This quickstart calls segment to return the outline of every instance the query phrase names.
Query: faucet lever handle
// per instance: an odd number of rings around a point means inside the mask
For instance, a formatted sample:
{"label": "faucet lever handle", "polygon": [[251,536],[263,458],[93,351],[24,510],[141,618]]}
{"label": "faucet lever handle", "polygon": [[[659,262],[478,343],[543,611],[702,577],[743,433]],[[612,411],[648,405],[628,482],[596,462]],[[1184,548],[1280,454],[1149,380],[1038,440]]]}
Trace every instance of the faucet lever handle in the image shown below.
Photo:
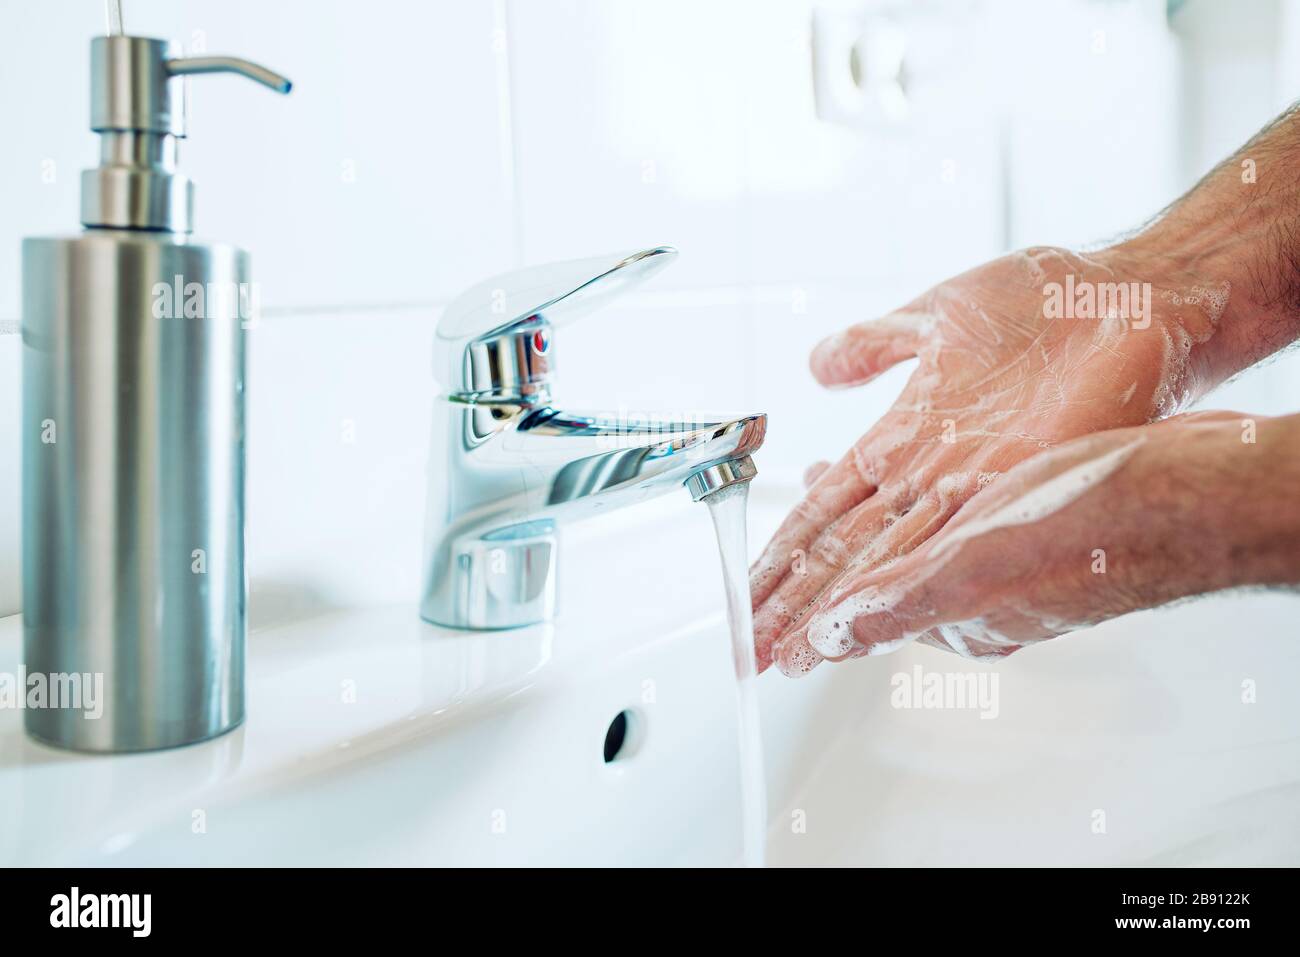
{"label": "faucet lever handle", "polygon": [[653,275],[677,256],[674,247],[660,246],[630,253],[547,264],[496,276],[476,285],[449,304],[439,321],[435,339],[435,373],[441,386],[452,394],[464,397],[516,400],[531,392],[544,392],[549,370],[545,355],[550,349],[549,330],[590,313]]}

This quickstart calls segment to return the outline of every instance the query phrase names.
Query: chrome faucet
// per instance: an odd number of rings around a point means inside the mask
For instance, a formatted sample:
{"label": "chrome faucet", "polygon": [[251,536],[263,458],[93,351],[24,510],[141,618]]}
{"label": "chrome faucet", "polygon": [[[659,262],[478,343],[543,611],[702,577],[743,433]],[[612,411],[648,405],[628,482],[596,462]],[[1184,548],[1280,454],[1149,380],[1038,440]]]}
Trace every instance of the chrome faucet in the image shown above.
{"label": "chrome faucet", "polygon": [[555,328],[592,311],[671,263],[677,250],[660,246],[632,254],[558,263],[496,277],[474,287],[449,305],[438,326],[435,344],[436,374],[445,391],[435,407],[429,467],[421,614],[428,621],[457,628],[504,629],[548,621],[554,616],[560,529],[567,523],[651,498],[684,485],[696,501],[729,486],[748,481],[757,473],[750,455],[764,442],[765,414],[697,421],[564,412],[551,406]]}

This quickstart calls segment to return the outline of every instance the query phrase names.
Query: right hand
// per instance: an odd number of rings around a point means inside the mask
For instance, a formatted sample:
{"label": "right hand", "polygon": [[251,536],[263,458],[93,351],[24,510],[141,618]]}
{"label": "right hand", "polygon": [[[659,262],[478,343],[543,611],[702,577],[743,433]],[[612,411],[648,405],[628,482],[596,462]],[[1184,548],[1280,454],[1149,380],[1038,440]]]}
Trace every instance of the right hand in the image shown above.
{"label": "right hand", "polygon": [[897,562],[843,578],[819,600],[801,635],[828,661],[892,652],[913,640],[974,658],[1001,657],[1035,643],[1133,611],[1192,595],[1244,584],[1288,584],[1300,578],[1300,536],[1286,546],[1286,529],[1300,528],[1300,503],[1291,495],[1278,496],[1266,513],[1258,508],[1241,515],[1227,503],[1240,499],[1242,485],[1268,496],[1269,476],[1300,471],[1300,447],[1294,442],[1300,416],[1277,420],[1225,412],[1203,412],[1176,416],[1155,424],[1092,434],[1028,459],[968,502],[942,530]]}

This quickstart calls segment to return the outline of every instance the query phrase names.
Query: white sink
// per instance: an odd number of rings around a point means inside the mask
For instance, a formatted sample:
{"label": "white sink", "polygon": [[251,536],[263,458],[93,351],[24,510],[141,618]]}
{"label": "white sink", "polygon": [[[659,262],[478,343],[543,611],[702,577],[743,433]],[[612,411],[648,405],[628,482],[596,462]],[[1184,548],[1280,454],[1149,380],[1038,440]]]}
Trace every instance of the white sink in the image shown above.
{"label": "white sink", "polygon": [[[784,811],[773,815],[768,861],[781,864],[980,865],[1297,865],[1300,851],[1300,595],[1215,596],[1166,610],[1141,613],[1017,653],[993,667],[967,662],[922,646],[840,667],[856,692],[828,706],[823,733],[804,731],[803,747],[819,755],[815,771],[802,777]],[[987,721],[977,711],[905,710],[891,707],[891,677],[920,666],[928,670],[997,671],[999,714]],[[791,833],[791,807],[802,809],[807,833]],[[1256,703],[1243,701],[1244,681],[1255,682]]]}
{"label": "white sink", "polygon": [[[26,739],[18,711],[0,711],[0,864],[729,864],[741,858],[734,693],[716,555],[708,515],[681,495],[571,530],[565,542],[560,618],[553,627],[492,634],[454,633],[422,623],[411,601],[354,608],[325,608],[284,587],[257,590],[249,646],[247,723],[224,738],[181,750],[110,758],[63,753]],[[890,676],[909,669],[984,670],[928,648],[832,667],[796,683],[773,673],[760,679],[771,813],[770,864],[1091,863],[1294,863],[1300,856],[1300,672],[1296,596],[1221,597],[1131,618],[1015,655],[999,665],[999,716],[985,721],[974,711],[897,710],[890,706]],[[757,488],[751,519],[751,549],[762,543],[791,498]],[[22,647],[20,620],[0,618],[0,670],[15,672]],[[607,765],[603,755],[608,725],[624,709],[635,713],[624,753]],[[1257,703],[1241,702],[1245,679],[1257,682]],[[1105,812],[1105,833],[1094,833],[1097,809]]]}

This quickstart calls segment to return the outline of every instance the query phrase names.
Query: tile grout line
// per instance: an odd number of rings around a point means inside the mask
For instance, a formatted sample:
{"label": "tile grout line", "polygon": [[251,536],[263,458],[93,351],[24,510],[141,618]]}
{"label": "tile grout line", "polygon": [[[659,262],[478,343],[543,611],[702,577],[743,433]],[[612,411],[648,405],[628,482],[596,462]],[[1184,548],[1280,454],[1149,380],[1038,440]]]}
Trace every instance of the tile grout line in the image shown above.
{"label": "tile grout line", "polygon": [[[872,283],[864,281],[858,283],[829,281],[791,282],[739,283],[677,287],[658,290],[647,289],[632,293],[624,302],[633,306],[670,308],[682,306],[730,304],[758,304],[783,301],[792,288],[820,288],[832,293],[849,294],[871,289]],[[338,315],[356,312],[376,312],[391,313],[420,310],[439,311],[449,305],[447,299],[387,302],[373,302],[317,304],[271,307],[262,310],[263,317],[270,318],[310,315]],[[0,316],[0,334],[19,333],[20,318]]]}
{"label": "tile grout line", "polygon": [[515,70],[511,67],[514,57],[513,40],[510,22],[509,0],[494,0],[493,7],[494,34],[500,38],[501,47],[497,52],[497,111],[501,169],[502,177],[507,184],[511,233],[511,247],[514,269],[524,267],[524,245],[523,214],[520,198],[518,133],[515,108],[516,94]]}

